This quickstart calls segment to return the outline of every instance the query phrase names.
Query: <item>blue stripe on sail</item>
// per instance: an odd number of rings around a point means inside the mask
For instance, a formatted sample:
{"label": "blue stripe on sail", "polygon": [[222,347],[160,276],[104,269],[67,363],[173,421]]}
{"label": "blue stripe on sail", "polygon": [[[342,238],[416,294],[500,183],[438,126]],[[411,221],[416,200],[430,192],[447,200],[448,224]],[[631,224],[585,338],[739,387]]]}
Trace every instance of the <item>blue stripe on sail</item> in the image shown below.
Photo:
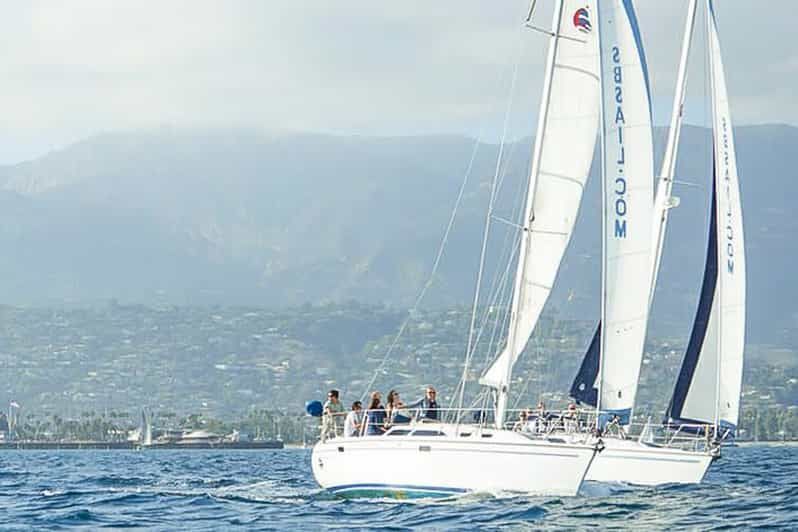
{"label": "blue stripe on sail", "polygon": [[714,423],[714,420],[695,420],[682,418],[682,411],[700,356],[705,338],[715,294],[718,273],[717,254],[717,237],[716,188],[713,178],[710,226],[708,240],[706,263],[703,282],[697,312],[688,346],[682,364],[671,401],[667,411],[667,417],[671,423]]}
{"label": "blue stripe on sail", "polygon": [[597,402],[598,391],[594,386],[597,378],[599,367],[600,342],[601,336],[601,323],[599,322],[592,340],[583,360],[579,370],[571,386],[570,394],[578,403],[596,406]]}
{"label": "blue stripe on sail", "polygon": [[640,30],[639,25],[633,5],[631,0],[623,0],[623,5],[633,33],[643,72],[648,98],[650,119],[652,114],[650,91],[649,77],[646,58],[645,54]]}

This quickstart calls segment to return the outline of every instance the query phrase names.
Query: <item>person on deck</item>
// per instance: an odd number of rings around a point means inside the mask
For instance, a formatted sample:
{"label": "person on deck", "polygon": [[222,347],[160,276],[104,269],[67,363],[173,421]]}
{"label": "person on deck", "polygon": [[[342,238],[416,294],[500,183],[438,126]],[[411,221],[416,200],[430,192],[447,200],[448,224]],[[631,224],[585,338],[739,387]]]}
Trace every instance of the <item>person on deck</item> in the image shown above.
{"label": "person on deck", "polygon": [[436,400],[436,391],[432,386],[428,386],[426,390],[425,396],[417,401],[406,406],[409,409],[419,409],[421,412],[421,417],[433,420],[439,420],[439,415],[438,404]]}
{"label": "person on deck", "polygon": [[526,429],[527,421],[527,414],[526,410],[521,410],[519,413],[519,417],[517,421],[513,425],[512,430],[515,432],[520,432]]}
{"label": "person on deck", "polygon": [[565,429],[567,433],[577,432],[578,428],[578,413],[577,409],[576,404],[572,402],[569,405],[567,411],[563,417]]}
{"label": "person on deck", "polygon": [[371,393],[371,399],[366,413],[367,435],[380,435],[384,434],[386,430],[384,424],[385,424],[386,414],[383,406],[381,403],[381,395],[377,390]]}
{"label": "person on deck", "polygon": [[391,390],[387,396],[386,413],[388,425],[409,423],[411,419],[406,414],[404,403],[401,401],[399,392],[395,390]]}
{"label": "person on deck", "polygon": [[548,415],[545,408],[545,403],[542,401],[540,401],[537,406],[536,413],[535,426],[536,432],[540,433],[544,433],[547,431],[548,421]]}
{"label": "person on deck", "polygon": [[328,391],[328,398],[323,407],[322,434],[322,440],[338,436],[341,432],[341,428],[342,416],[344,412],[344,407],[339,398],[339,391],[335,389]]}
{"label": "person on deck", "polygon": [[356,400],[352,405],[351,410],[347,415],[344,424],[344,433],[345,437],[356,437],[360,435],[363,424],[362,402]]}

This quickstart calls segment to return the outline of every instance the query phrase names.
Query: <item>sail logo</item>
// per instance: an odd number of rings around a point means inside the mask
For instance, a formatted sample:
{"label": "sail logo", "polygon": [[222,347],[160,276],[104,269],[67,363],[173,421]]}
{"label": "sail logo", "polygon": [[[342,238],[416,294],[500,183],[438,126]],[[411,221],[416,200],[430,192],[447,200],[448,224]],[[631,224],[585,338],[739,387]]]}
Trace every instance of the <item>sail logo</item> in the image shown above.
{"label": "sail logo", "polygon": [[612,80],[614,85],[613,102],[615,109],[614,123],[617,130],[617,138],[618,154],[616,162],[616,177],[614,181],[615,188],[613,189],[614,199],[614,213],[615,217],[613,230],[615,238],[626,238],[627,232],[627,222],[626,217],[628,208],[627,201],[627,179],[625,173],[625,161],[624,138],[625,117],[623,111],[623,69],[621,65],[621,57],[619,47],[613,46],[611,58],[613,63],[612,72]]}
{"label": "sail logo", "polygon": [[734,266],[735,258],[733,218],[731,195],[730,159],[729,148],[729,140],[728,123],[725,115],[721,120],[722,143],[721,144],[723,152],[722,162],[723,164],[723,181],[726,198],[727,212],[726,211],[725,244],[726,265],[728,274],[734,274]]}
{"label": "sail logo", "polygon": [[580,31],[584,33],[590,33],[592,29],[592,25],[590,21],[589,11],[585,7],[577,9],[574,14],[573,19],[573,23],[576,28]]}

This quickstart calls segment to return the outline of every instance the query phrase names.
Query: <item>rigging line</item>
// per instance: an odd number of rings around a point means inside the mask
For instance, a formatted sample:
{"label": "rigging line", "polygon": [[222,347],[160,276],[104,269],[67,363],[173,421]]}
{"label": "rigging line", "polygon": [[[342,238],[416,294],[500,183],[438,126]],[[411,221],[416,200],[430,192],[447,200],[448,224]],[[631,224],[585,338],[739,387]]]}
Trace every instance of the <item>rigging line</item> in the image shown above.
{"label": "rigging line", "polygon": [[[490,304],[486,310],[485,316],[481,321],[480,332],[471,349],[467,352],[467,356],[473,357],[477,350],[480,337],[490,317],[489,309],[494,306],[501,293],[506,292],[508,271],[505,271],[503,275],[495,274],[489,293]],[[501,172],[496,189],[498,195],[502,188],[509,171],[511,162],[521,141],[517,140],[511,144],[509,155],[501,159],[501,152],[497,161],[497,171],[501,165]],[[507,261],[510,264],[518,246],[517,242],[510,248],[510,244],[513,239],[513,233],[506,233],[499,256],[503,258],[509,253]],[[501,149],[506,141],[507,122],[514,92],[514,87],[511,87],[508,105],[508,113],[505,118]],[[523,31],[519,30],[519,48],[515,66],[517,71],[523,52]],[[512,219],[520,217],[521,199],[519,194],[512,212]],[[525,22],[530,22],[535,10],[537,0],[532,0]],[[485,365],[489,361],[495,332],[495,324],[494,331],[486,350]],[[467,373],[464,372],[461,382],[464,394],[467,381]],[[496,313],[496,324],[499,324],[500,313]]]}
{"label": "rigging line", "polygon": [[[508,282],[512,264],[512,258],[518,247],[517,245],[513,247],[513,254],[508,259],[504,270],[502,274],[496,276],[498,287],[492,291],[489,302],[477,328],[477,334],[471,350],[471,360],[476,354],[481,341],[486,331],[491,330],[491,336],[485,349],[485,359],[482,366],[486,366],[490,359],[491,354],[495,352],[498,348],[497,332],[502,325],[506,325],[506,320],[507,314],[500,311],[495,312],[495,319],[493,327],[489,328],[489,322],[491,318],[491,314],[490,309],[499,306],[501,302],[506,296]],[[461,380],[460,384],[463,388],[463,394],[468,382],[468,375],[466,374]]]}
{"label": "rigging line", "polygon": [[[481,321],[477,336],[471,351],[472,358],[476,354],[479,343],[490,318],[489,309],[507,298],[508,282],[513,263],[513,259],[520,246],[518,232],[508,232],[505,236],[503,247],[500,257],[507,256],[507,260],[498,262],[505,264],[505,268],[501,275],[496,274],[490,291],[489,304],[484,316]],[[509,314],[497,312],[490,339],[485,351],[485,358],[482,365],[484,368],[489,363],[491,354],[498,350],[501,334],[497,340],[497,332],[506,327]],[[522,195],[518,195],[513,217],[520,216],[521,201]],[[466,379],[459,382],[457,389],[467,385],[467,374]],[[512,240],[512,246],[509,245]]]}
{"label": "rigging line", "polygon": [[[508,256],[507,260],[511,260],[512,256],[515,252],[515,248],[510,248],[515,233],[507,232],[504,237],[501,250],[498,255],[500,259],[499,265],[501,264],[505,256]],[[511,220],[521,217],[520,213],[522,198],[525,192],[523,189],[521,194],[517,195],[516,201],[509,220],[501,219],[509,225],[520,228],[522,225],[511,222]],[[506,158],[507,161],[504,166],[503,173],[499,181],[497,189],[497,193],[501,191],[505,179],[509,170],[509,161],[511,161],[520,142],[515,142],[512,146],[509,154]],[[494,277],[489,294],[495,294],[496,290],[504,289],[496,285],[501,281],[502,277],[497,274]],[[500,218],[495,216],[493,217],[496,219]]]}
{"label": "rigging line", "polygon": [[[519,248],[519,231],[514,232],[510,231],[505,234],[501,250],[499,264],[505,263],[505,269],[502,274],[496,273],[489,293],[490,304],[487,309],[485,316],[482,320],[477,338],[471,352],[473,356],[477,351],[479,342],[490,317],[489,309],[507,299],[507,292],[509,285],[509,276],[514,257]],[[496,316],[489,341],[486,347],[484,360],[482,366],[485,367],[490,361],[491,354],[498,351],[501,335],[497,332],[502,328],[506,328],[509,313],[496,312]],[[526,189],[522,186],[521,194],[517,194],[515,203],[510,219],[516,219],[521,217],[522,201],[526,194]],[[509,164],[520,142],[515,142],[512,146],[510,153],[506,160],[498,188],[501,189],[509,171]],[[528,184],[527,180],[521,180],[521,185]],[[463,381],[461,385],[465,386],[467,381]],[[517,227],[521,225],[510,224]]]}
{"label": "rigging line", "polygon": [[[502,340],[502,332],[508,328],[509,311],[505,311],[501,315],[497,314],[485,355],[484,366],[491,362],[491,355],[499,351],[499,346]],[[498,301],[503,301],[508,299],[513,296],[506,294],[510,288],[509,278],[516,255],[520,248],[520,240],[517,236],[512,251],[506,262],[505,270],[502,275],[500,287],[496,292],[494,299]],[[509,310],[509,300],[507,307]]]}
{"label": "rigging line", "polygon": [[[524,48],[524,41],[519,29],[518,34],[518,47],[510,84],[508,102],[506,108],[501,139],[499,147],[491,189],[491,193],[486,216],[485,226],[483,232],[483,239],[472,310],[465,361],[463,368],[462,379],[464,384],[467,378],[474,336],[474,327],[478,310],[479,299],[490,230],[490,223],[495,201],[497,183],[501,173],[504,152],[513,105],[515,91],[521,59]],[[458,412],[463,406],[465,383],[461,388],[458,403]],[[458,420],[461,415],[458,413]]]}
{"label": "rigging line", "polygon": [[[490,316],[489,309],[501,302],[502,293],[506,293],[510,268],[513,258],[518,247],[518,239],[515,233],[509,232],[505,234],[501,252],[499,254],[500,259],[499,264],[506,263],[504,272],[495,274],[489,292],[489,304],[477,330],[479,331],[470,351],[472,357],[476,354],[482,334],[487,326]],[[512,146],[504,166],[503,174],[497,186],[497,194],[500,188],[509,168],[509,163],[518,145],[517,141]],[[496,321],[490,341],[486,349],[485,365],[488,363],[496,333],[496,327],[499,323],[500,313],[496,313]],[[466,374],[465,379],[461,378],[456,388],[456,392],[453,396],[450,405],[451,409],[455,407],[455,401],[462,386],[464,394],[468,378]],[[513,211],[513,218],[520,216],[521,195],[519,196]],[[507,261],[502,260],[507,255]]]}
{"label": "rigging line", "polygon": [[[495,306],[500,297],[503,292],[506,293],[507,281],[508,281],[515,252],[513,252],[501,277],[501,282],[502,290],[497,290],[492,297],[489,307]],[[485,315],[482,321],[475,340],[474,347],[472,351],[472,356],[476,351],[476,346],[481,338],[483,333],[487,326],[487,323],[490,317],[490,313],[486,311]],[[494,326],[493,331],[493,335],[489,343],[489,347],[495,338],[496,328],[498,327]],[[493,352],[489,349],[488,349],[486,353],[488,357]],[[499,322],[498,315],[497,316],[497,323]],[[502,320],[507,320],[504,316]],[[505,312],[505,316],[509,314]],[[516,246],[516,252],[518,247]]]}
{"label": "rigging line", "polygon": [[[514,258],[519,248],[519,231],[505,233],[499,264],[505,264],[505,269],[500,275],[497,271],[490,293],[491,303],[487,310],[501,304],[508,298],[507,291],[510,285],[508,281]],[[499,332],[507,323],[508,312],[496,312],[491,334],[485,350],[485,356],[482,366],[485,367],[490,361],[491,354],[497,352],[502,338]],[[522,189],[522,195],[518,193],[511,219],[519,218],[522,206],[522,199],[525,195]],[[487,327],[490,315],[486,315],[481,327]],[[483,331],[481,329],[476,344],[478,344]],[[476,353],[477,345],[472,352]],[[515,224],[510,224],[516,227],[521,227]]]}
{"label": "rigging line", "polygon": [[[476,353],[477,347],[484,331],[487,327],[487,323],[490,318],[490,313],[486,312],[482,319],[478,328],[477,327],[478,332],[471,351],[472,356]],[[507,287],[507,277],[509,276],[510,266],[512,263],[512,257],[507,262],[504,273],[501,277],[501,285]],[[496,290],[490,298],[489,308],[495,305],[502,291]],[[467,375],[465,380],[462,377],[456,389],[459,390],[466,385],[467,379]],[[486,358],[491,354],[490,345],[492,345],[492,338],[488,348]],[[450,405],[453,409],[456,395],[454,396]],[[496,330],[495,326],[493,330],[495,335]]]}
{"label": "rigging line", "polygon": [[[474,141],[474,146],[455,202],[445,231],[441,239],[438,251],[428,278],[403,322],[385,354],[375,370],[372,377],[361,396],[361,400],[365,400],[368,393],[383,370],[388,359],[394,350],[412,318],[433,282],[455,220],[457,212],[462,201],[465,189],[474,166],[477,154],[485,133],[484,123]],[[518,66],[520,55],[514,64],[513,78],[517,77]],[[498,86],[502,86],[504,76],[500,74]],[[513,79],[512,88],[515,84],[515,79]],[[519,41],[521,35],[519,30]]]}
{"label": "rigging line", "polygon": [[444,232],[429,275],[426,281],[394,338],[364,391],[360,400],[364,400],[389,358],[424,298],[428,290],[433,283],[452,229],[470,177],[483,136],[484,130],[483,126],[475,140],[471,155],[452,210],[446,228]]}

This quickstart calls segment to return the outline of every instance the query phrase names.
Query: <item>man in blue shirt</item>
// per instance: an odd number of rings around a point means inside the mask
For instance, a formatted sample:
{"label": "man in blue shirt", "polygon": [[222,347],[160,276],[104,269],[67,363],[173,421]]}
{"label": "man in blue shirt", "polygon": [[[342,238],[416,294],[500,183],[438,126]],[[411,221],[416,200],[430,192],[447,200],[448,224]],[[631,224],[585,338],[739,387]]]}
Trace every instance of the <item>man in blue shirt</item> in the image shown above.
{"label": "man in blue shirt", "polygon": [[418,408],[421,412],[421,417],[433,420],[439,420],[439,415],[438,404],[436,400],[436,390],[431,386],[427,386],[425,397],[424,397],[413,403],[405,406],[409,409]]}

